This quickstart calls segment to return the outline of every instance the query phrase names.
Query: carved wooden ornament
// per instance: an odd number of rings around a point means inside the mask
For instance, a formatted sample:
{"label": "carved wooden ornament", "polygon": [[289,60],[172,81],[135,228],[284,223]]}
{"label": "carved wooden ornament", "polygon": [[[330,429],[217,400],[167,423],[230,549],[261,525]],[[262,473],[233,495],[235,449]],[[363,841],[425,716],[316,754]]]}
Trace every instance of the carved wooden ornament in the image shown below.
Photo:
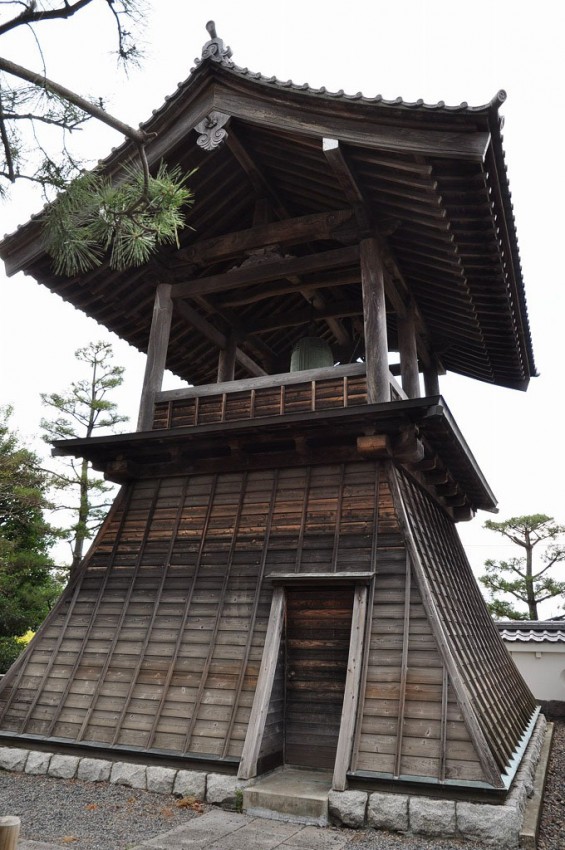
{"label": "carved wooden ornament", "polygon": [[220,112],[212,111],[205,119],[195,126],[195,130],[200,134],[197,140],[197,145],[206,150],[215,150],[227,137],[227,131],[221,128],[229,121],[230,116]]}

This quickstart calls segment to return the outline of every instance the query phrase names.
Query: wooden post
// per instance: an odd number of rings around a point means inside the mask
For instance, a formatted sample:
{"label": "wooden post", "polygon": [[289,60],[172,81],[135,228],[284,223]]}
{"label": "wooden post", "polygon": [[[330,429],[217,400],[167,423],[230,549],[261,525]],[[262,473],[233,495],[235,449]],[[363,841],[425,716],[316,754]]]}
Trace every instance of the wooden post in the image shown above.
{"label": "wooden post", "polygon": [[137,430],[142,431],[150,430],[153,422],[155,394],[161,390],[169,339],[173,305],[171,298],[171,284],[160,284],[157,288],[155,298],[146,364],[140,406]]}
{"label": "wooden post", "polygon": [[390,401],[387,328],[384,280],[384,267],[376,239],[370,238],[360,241],[360,252],[364,321],[366,371],[367,377],[367,404]]}
{"label": "wooden post", "polygon": [[256,776],[258,758],[262,741],[277,664],[284,619],[284,588],[276,587],[273,593],[271,608],[259,674],[246,736],[242,752],[238,773],[238,779],[249,779]]}
{"label": "wooden post", "polygon": [[433,396],[440,395],[439,374],[436,367],[432,367],[424,370],[424,384],[426,396]]}
{"label": "wooden post", "polygon": [[346,790],[347,772],[349,768],[354,740],[355,727],[363,658],[363,643],[367,610],[368,590],[366,586],[358,585],[355,590],[350,643],[345,687],[338,742],[334,770],[332,788],[339,791]]}
{"label": "wooden post", "polygon": [[235,335],[231,332],[227,338],[226,346],[219,351],[217,381],[219,383],[234,381],[235,371],[236,353],[237,349]]}
{"label": "wooden post", "polygon": [[0,850],[16,850],[20,831],[20,818],[13,816],[0,817]]}
{"label": "wooden post", "polygon": [[411,305],[404,316],[398,316],[398,340],[400,359],[401,381],[403,389],[408,398],[420,398],[420,388],[414,310]]}

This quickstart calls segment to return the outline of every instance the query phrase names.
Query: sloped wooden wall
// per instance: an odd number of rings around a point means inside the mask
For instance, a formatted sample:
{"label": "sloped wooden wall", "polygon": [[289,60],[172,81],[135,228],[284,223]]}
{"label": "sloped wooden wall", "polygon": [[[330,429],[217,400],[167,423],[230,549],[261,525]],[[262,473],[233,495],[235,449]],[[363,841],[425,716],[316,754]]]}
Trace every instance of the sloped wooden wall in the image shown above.
{"label": "sloped wooden wall", "polygon": [[[102,531],[75,578],[28,649],[0,686],[0,729],[23,735],[39,735],[112,747],[117,745],[215,759],[237,760],[241,756],[260,666],[272,594],[271,573],[336,574],[377,571],[371,590],[362,681],[351,768],[359,773],[384,777],[420,776],[436,780],[488,781],[476,750],[476,736],[461,708],[459,693],[467,697],[501,773],[512,756],[536,707],[491,622],[450,519],[409,477],[382,460],[140,480],[124,486]],[[284,689],[281,672],[276,681],[260,755],[273,756],[282,749]],[[432,598],[461,679],[458,692],[451,681],[428,609]]]}

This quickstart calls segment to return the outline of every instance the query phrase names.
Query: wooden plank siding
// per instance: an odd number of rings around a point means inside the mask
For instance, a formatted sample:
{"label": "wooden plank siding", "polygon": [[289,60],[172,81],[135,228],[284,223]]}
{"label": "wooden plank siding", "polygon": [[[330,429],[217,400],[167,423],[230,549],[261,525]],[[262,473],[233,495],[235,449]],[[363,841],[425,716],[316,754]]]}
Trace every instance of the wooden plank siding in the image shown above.
{"label": "wooden plank siding", "polygon": [[[363,462],[241,473],[209,474],[138,480],[125,488],[127,506],[110,522],[78,574],[76,588],[68,588],[47,621],[40,640],[33,641],[22,660],[18,682],[12,689],[8,680],[0,695],[1,730],[51,736],[80,741],[209,755],[217,758],[240,757],[261,661],[272,590],[264,576],[276,571],[313,572],[370,570],[372,554],[375,464]],[[280,694],[275,693],[266,733],[274,739],[280,723]]]}
{"label": "wooden plank siding", "polygon": [[[23,735],[43,735],[108,747],[125,746],[217,760],[238,760],[242,755],[262,661],[273,590],[270,575],[304,576],[304,589],[289,581],[284,591],[290,612],[262,711],[268,706],[252,758],[259,771],[287,759],[333,766],[345,674],[325,676],[339,692],[332,729],[324,710],[306,713],[287,687],[287,670],[299,653],[300,680],[323,689],[316,661],[346,664],[350,645],[351,605],[329,604],[345,593],[352,597],[356,574],[370,575],[363,655],[359,668],[360,692],[355,723],[349,723],[352,755],[349,770],[360,775],[395,778],[421,777],[436,782],[488,782],[480,749],[485,740],[502,773],[527,726],[535,705],[493,627],[450,519],[414,481],[388,461],[369,459],[362,461],[137,480],[125,486],[87,558],[33,642],[0,686],[0,730]],[[332,610],[332,628],[337,628],[336,611],[348,608],[347,621],[340,633],[339,659],[330,658],[332,642],[314,648],[303,619]],[[428,592],[441,619],[441,636],[429,615]],[[457,665],[457,681],[452,681],[447,652]]]}
{"label": "wooden plank siding", "polygon": [[393,777],[421,776],[439,781],[446,779],[485,780],[480,763],[451,688],[445,693],[445,670],[438,644],[428,620],[406,546],[391,489],[389,476],[396,473],[390,467],[387,473],[383,464],[378,497],[377,566],[363,703],[351,768],[356,771]]}
{"label": "wooden plank siding", "polygon": [[412,535],[453,653],[457,659],[458,673],[471,702],[478,723],[501,772],[507,767],[536,708],[536,703],[501,641],[495,638],[496,628],[489,615],[453,524],[445,515],[404,472],[399,471],[398,478]]}

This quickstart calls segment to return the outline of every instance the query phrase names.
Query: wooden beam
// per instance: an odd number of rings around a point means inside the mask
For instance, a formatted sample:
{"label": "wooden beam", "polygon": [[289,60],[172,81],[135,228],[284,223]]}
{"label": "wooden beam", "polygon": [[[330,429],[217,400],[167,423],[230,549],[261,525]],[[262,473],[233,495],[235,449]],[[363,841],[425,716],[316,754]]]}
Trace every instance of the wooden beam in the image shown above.
{"label": "wooden beam", "polygon": [[161,390],[166,361],[172,316],[173,304],[171,297],[171,286],[167,284],[160,284],[157,288],[155,298],[146,364],[137,427],[138,431],[150,430],[153,422],[153,413],[155,394]]}
{"label": "wooden beam", "polygon": [[437,364],[431,363],[429,368],[424,369],[424,384],[426,396],[433,396],[440,395],[439,374]]}
{"label": "wooden beam", "polygon": [[[319,213],[255,226],[248,229],[208,239],[183,249],[175,256],[175,263],[178,259],[195,264],[210,263],[237,257],[247,252],[275,245],[288,246],[312,241],[332,239],[338,228],[354,218],[353,210],[346,209],[333,212]],[[351,237],[356,236],[352,230]]]}
{"label": "wooden beam", "polygon": [[248,177],[257,197],[267,197],[271,202],[275,214],[281,219],[286,219],[290,217],[287,208],[281,201],[278,195],[272,187],[271,181],[267,180],[248,152],[245,146],[240,140],[232,123],[229,135],[226,141],[230,151]]}
{"label": "wooden beam", "polygon": [[365,356],[367,383],[367,404],[390,401],[386,308],[384,286],[384,267],[377,243],[373,237],[360,242],[362,290],[364,313]]}
{"label": "wooden beam", "polygon": [[415,310],[411,305],[404,316],[398,318],[397,324],[398,330],[398,342],[400,358],[401,380],[402,387],[408,398],[417,398],[421,396],[420,389],[416,333]]}
{"label": "wooden beam", "polygon": [[349,300],[345,301],[335,302],[312,313],[308,308],[287,312],[283,311],[279,314],[268,316],[254,323],[247,325],[249,332],[261,334],[282,328],[306,325],[312,321],[320,321],[330,318],[353,316],[361,316],[363,312],[362,301]]}
{"label": "wooden beam", "polygon": [[[178,313],[212,343],[221,349],[227,348],[228,342],[227,336],[222,332],[216,328],[195,310],[186,301],[178,300],[176,308]],[[255,377],[259,377],[267,375],[266,371],[250,357],[238,347],[236,347],[235,356],[237,361]]]}
{"label": "wooden beam", "polygon": [[218,368],[217,379],[218,383],[233,381],[235,376],[236,352],[237,349],[235,335],[231,332],[227,338],[227,343],[224,349],[220,347],[218,359]]}
{"label": "wooden beam", "polygon": [[[250,292],[237,297],[228,297],[222,303],[227,306],[234,307],[245,305],[276,297],[297,291],[297,283],[275,283],[255,288]],[[360,283],[360,269],[356,267],[354,271],[339,272],[335,274],[329,273],[321,277],[308,282],[308,292],[318,289],[339,287]]]}
{"label": "wooden beam", "polygon": [[359,249],[356,245],[300,257],[282,258],[275,262],[241,268],[224,273],[191,280],[173,285],[171,289],[171,298],[178,299],[193,297],[197,295],[233,290],[295,275],[300,275],[329,269],[342,268],[356,264],[359,259]]}
{"label": "wooden beam", "polygon": [[238,778],[244,780],[253,778],[257,773],[257,763],[265,727],[278,659],[284,619],[284,607],[285,596],[283,587],[275,587],[273,594],[261,664],[246,736],[241,757],[238,773]]}
{"label": "wooden beam", "polygon": [[334,790],[342,791],[346,789],[347,781],[347,772],[349,768],[353,746],[359,696],[359,690],[363,657],[363,642],[367,612],[368,587],[364,585],[355,586],[350,642],[342,711],[332,786]]}
{"label": "wooden beam", "polygon": [[[350,115],[341,116],[342,104],[338,101],[333,101],[329,110],[322,97],[321,102],[325,108],[323,113],[319,113],[281,98],[276,101],[266,95],[264,100],[258,105],[257,96],[221,86],[216,91],[217,108],[235,117],[270,129],[312,137],[337,136],[343,142],[366,147],[372,150],[437,157],[445,156],[450,158],[484,162],[491,135],[486,131],[431,130],[424,127],[401,127],[389,124],[371,122],[364,115],[353,121]],[[345,109],[350,108],[346,102]]]}

